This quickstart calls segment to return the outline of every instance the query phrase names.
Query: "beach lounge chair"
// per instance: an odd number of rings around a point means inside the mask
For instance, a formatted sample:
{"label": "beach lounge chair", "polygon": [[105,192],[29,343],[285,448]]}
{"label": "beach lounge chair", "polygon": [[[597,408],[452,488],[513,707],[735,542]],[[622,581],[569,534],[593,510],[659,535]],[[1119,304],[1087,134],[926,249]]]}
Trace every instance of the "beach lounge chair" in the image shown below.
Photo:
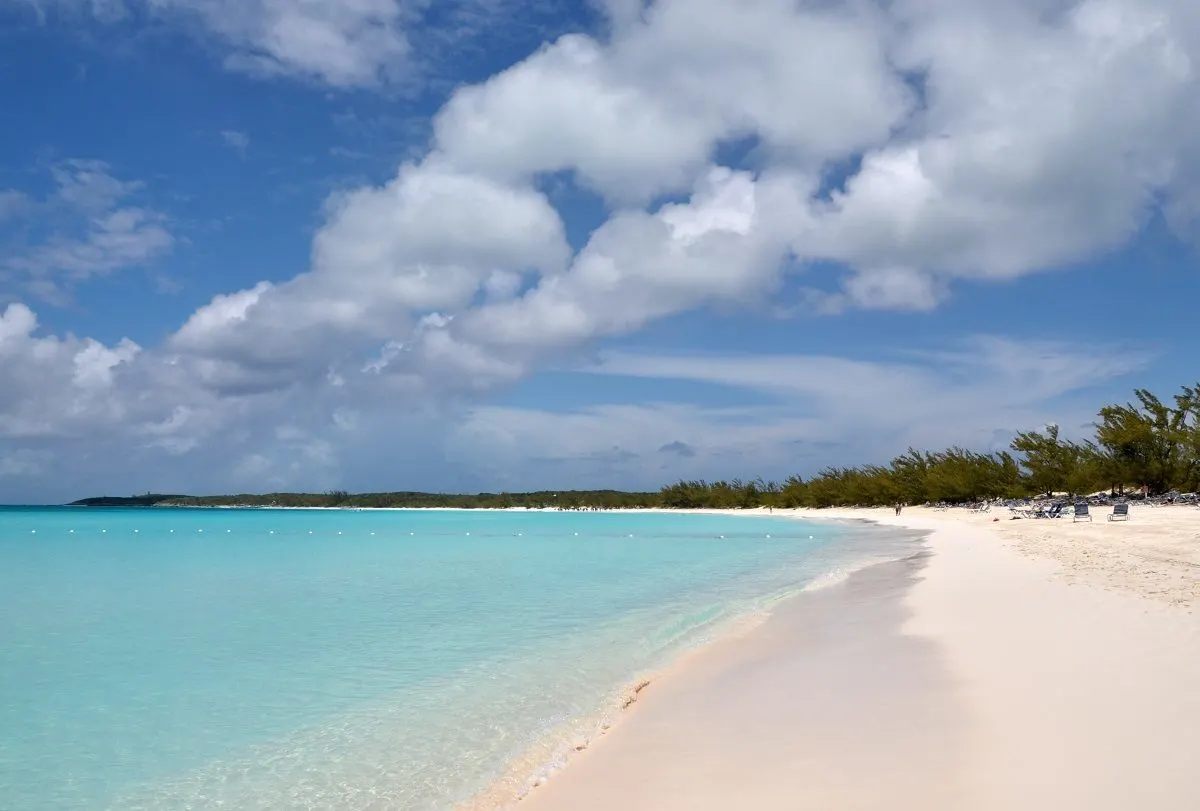
{"label": "beach lounge chair", "polygon": [[1110,521],[1115,521],[1128,520],[1129,516],[1129,505],[1126,503],[1119,503],[1114,505],[1112,513],[1106,517]]}
{"label": "beach lounge chair", "polygon": [[1048,509],[1036,508],[1031,512],[1031,517],[1038,518],[1060,518],[1065,506],[1063,503],[1056,503]]}
{"label": "beach lounge chair", "polygon": [[1079,502],[1075,504],[1073,522],[1079,521],[1085,519],[1090,522],[1092,521],[1092,517],[1089,511],[1089,505],[1085,502]]}

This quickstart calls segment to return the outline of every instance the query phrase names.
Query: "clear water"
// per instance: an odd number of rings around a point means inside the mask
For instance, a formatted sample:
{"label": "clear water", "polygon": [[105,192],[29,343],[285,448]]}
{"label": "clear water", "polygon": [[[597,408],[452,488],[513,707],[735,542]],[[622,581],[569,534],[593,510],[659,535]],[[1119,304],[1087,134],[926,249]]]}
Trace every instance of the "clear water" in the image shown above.
{"label": "clear water", "polygon": [[516,757],[540,742],[551,755],[555,738],[574,734],[632,680],[722,626],[864,553],[848,530],[785,519],[696,515],[434,511],[99,510],[0,509],[0,808],[10,811],[180,809],[446,809],[490,785]]}

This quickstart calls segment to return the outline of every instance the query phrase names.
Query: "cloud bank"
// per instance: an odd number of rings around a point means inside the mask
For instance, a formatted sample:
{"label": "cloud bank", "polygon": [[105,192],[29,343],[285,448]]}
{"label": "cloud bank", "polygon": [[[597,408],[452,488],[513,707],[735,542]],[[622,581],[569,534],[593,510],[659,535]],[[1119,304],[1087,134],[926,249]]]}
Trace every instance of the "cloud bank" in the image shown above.
{"label": "cloud bank", "polygon": [[[684,446],[657,475],[699,468],[725,452],[839,435],[835,415],[852,413],[880,437],[897,427],[866,401],[867,379],[913,405],[908,421],[936,403],[951,403],[930,442],[951,440],[1039,413],[1040,405],[1086,384],[1067,374],[997,407],[991,383],[951,391],[925,366],[865,366],[849,358],[793,357],[788,375],[814,387],[780,394],[801,416],[730,414],[674,407],[602,408],[562,416],[475,407],[471,399],[663,318],[710,305],[757,307],[818,262],[840,269],[835,286],[811,284],[806,302],[813,311],[936,309],[961,284],[1001,283],[1069,267],[1127,245],[1156,217],[1185,234],[1200,212],[1199,6],[1186,0],[897,0],[889,4],[779,0],[607,0],[605,33],[569,33],[485,81],[457,89],[434,118],[430,151],[384,182],[330,198],[306,268],[286,283],[261,283],[214,298],[159,347],[105,346],[35,333],[30,308],[10,304],[0,336],[0,375],[30,382],[9,388],[0,437],[14,453],[24,436],[63,437],[85,425],[176,455],[223,448],[261,478],[312,469],[343,470],[363,426],[411,425],[448,413],[449,448],[537,448],[535,456],[592,460],[581,469],[630,473],[629,453]],[[229,66],[347,87],[384,82],[411,46],[404,26],[416,7],[387,0],[303,3],[147,0],[144,11],[190,18],[227,44]],[[117,208],[122,187],[67,179],[59,193],[96,210],[83,243],[30,254],[11,267],[80,275],[138,261],[155,221],[144,210]],[[551,178],[563,178],[603,200],[608,217],[576,251],[567,242],[564,215],[547,192]],[[768,375],[752,361],[709,361],[698,364],[710,382],[757,389]],[[1046,348],[987,342],[968,345],[974,362],[989,364]],[[687,378],[687,364],[624,359],[623,373]],[[1057,347],[1048,357],[1069,367],[1092,356],[1077,347]],[[0,219],[27,205],[12,193],[0,199]],[[281,440],[270,416],[281,412],[296,422]],[[246,450],[246,436],[264,436],[261,449]]]}

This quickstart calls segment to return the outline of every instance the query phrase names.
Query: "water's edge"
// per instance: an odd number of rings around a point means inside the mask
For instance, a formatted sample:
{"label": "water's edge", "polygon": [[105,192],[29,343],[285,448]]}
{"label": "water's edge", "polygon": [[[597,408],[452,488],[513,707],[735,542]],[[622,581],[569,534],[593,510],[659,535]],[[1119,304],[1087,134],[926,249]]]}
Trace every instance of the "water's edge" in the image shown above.
{"label": "water's edge", "polygon": [[[881,544],[879,549],[775,594],[765,595],[763,604],[752,612],[728,618],[712,626],[707,633],[672,651],[653,667],[635,675],[609,694],[594,712],[567,722],[550,731],[531,747],[514,758],[486,788],[455,806],[453,811],[508,811],[568,766],[600,737],[609,733],[635,708],[640,694],[666,674],[683,665],[689,657],[709,647],[753,633],[762,626],[777,612],[789,607],[808,594],[844,584],[856,575],[874,567],[900,562],[929,554],[926,540],[929,533],[886,526],[868,519],[850,518],[825,518],[817,516],[779,513],[769,517],[854,528],[874,536]],[[761,518],[765,514],[712,510],[647,510],[609,511],[725,515]]]}

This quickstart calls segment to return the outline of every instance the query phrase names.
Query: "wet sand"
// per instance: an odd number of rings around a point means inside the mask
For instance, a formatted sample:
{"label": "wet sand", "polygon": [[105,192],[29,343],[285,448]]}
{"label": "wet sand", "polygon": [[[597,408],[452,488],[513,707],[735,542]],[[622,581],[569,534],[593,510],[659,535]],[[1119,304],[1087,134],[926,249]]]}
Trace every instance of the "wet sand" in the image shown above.
{"label": "wet sand", "polygon": [[743,637],[720,641],[686,657],[644,689],[625,719],[517,805],[524,811],[692,811],[758,809],[923,809],[1126,811],[1132,807],[1192,811],[1200,805],[1200,617],[1192,608],[1200,575],[1191,558],[1200,553],[1200,509],[1148,507],[1128,524],[1008,521],[1008,515],[907,509],[898,519],[888,511],[816,511],[800,518],[860,518],[929,532],[924,554],[860,571],[841,584],[797,597],[779,607],[768,622]]}

